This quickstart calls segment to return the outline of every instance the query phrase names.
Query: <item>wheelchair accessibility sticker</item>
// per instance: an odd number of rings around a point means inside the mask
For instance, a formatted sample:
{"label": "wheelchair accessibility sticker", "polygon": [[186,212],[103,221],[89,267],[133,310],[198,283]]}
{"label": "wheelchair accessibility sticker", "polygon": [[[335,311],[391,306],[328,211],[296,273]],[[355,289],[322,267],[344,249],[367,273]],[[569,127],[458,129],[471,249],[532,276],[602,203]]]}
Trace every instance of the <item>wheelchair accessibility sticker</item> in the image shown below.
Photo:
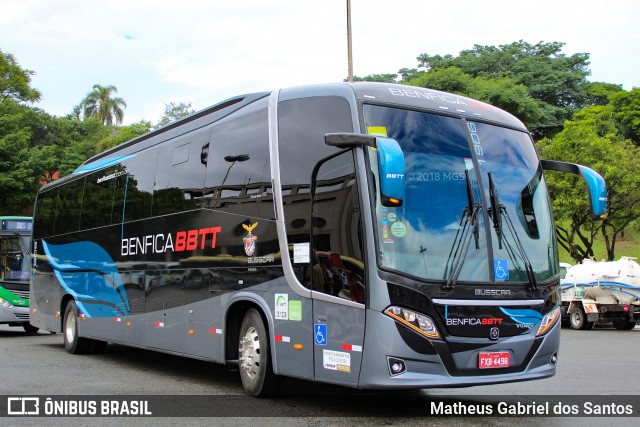
{"label": "wheelchair accessibility sticker", "polygon": [[314,324],[314,330],[315,344],[318,345],[326,345],[327,343],[327,325],[325,324]]}
{"label": "wheelchair accessibility sticker", "polygon": [[494,274],[496,280],[509,280],[508,260],[502,259],[494,259]]}

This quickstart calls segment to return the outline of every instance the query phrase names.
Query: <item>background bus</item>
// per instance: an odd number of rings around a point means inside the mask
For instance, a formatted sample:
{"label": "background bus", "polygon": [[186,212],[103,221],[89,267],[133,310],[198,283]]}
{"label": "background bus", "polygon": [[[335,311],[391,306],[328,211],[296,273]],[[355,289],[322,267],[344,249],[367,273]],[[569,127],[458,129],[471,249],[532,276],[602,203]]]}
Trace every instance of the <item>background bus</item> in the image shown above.
{"label": "background bus", "polygon": [[589,168],[538,159],[531,136],[519,119],[492,106],[460,96],[421,88],[388,84],[360,83],[297,87],[235,97],[89,159],[72,174],[44,186],[37,196],[33,237],[34,268],[31,292],[32,324],[62,334],[69,353],[95,352],[114,342],[238,366],[245,391],[256,396],[274,393],[283,375],[361,388],[414,388],[476,385],[544,378],[554,374],[558,355],[560,294],[557,243],[543,168],[577,173],[587,177],[596,218],[606,212],[604,181]]}
{"label": "background bus", "polygon": [[40,329],[29,324],[29,286],[31,262],[30,250],[31,246],[32,218],[21,216],[0,216],[1,225],[0,232],[0,324],[7,324],[11,326],[22,326],[26,332],[33,333]]}

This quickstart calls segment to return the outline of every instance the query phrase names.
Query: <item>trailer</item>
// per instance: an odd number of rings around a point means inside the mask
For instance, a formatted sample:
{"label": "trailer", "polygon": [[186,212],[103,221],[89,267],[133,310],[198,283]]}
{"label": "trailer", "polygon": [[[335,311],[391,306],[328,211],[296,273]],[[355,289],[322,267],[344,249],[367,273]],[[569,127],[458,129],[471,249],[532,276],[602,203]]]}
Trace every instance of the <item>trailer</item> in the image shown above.
{"label": "trailer", "polygon": [[611,325],[620,330],[630,330],[635,328],[636,324],[640,324],[640,266],[634,257],[623,256],[619,260],[609,262],[586,259],[580,263],[569,268],[565,277],[561,282],[562,293],[561,302],[561,318],[563,326],[569,326],[574,329],[591,329],[595,324],[604,325]]}

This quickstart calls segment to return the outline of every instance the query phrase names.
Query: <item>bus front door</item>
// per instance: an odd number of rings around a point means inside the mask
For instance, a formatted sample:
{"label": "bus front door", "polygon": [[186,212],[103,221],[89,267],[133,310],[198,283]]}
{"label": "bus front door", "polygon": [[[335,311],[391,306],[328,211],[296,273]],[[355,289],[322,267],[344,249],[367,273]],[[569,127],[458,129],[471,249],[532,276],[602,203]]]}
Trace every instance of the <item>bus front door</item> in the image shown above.
{"label": "bus front door", "polygon": [[362,254],[360,213],[353,150],[347,150],[321,160],[313,171],[312,180],[312,215],[311,280],[313,292],[313,308],[314,362],[315,378],[319,380],[356,386],[358,382],[362,357],[365,321],[364,296],[364,267]]}

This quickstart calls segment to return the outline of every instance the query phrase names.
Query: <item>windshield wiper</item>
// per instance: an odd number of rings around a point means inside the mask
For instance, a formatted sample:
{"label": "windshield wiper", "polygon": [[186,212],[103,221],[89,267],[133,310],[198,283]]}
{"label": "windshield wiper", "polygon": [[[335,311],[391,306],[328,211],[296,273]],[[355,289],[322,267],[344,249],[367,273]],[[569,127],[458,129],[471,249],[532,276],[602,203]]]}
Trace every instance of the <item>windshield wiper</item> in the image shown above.
{"label": "windshield wiper", "polygon": [[[524,265],[528,280],[532,290],[538,290],[537,283],[534,272],[529,259],[509,215],[505,206],[499,202],[499,197],[491,172],[488,173],[489,187],[489,192],[491,204],[489,212],[498,240],[499,249],[503,249],[503,240],[507,251],[511,259],[519,258]],[[503,216],[506,220],[507,228],[515,243],[517,249],[514,249],[504,237],[502,222]]]}
{"label": "windshield wiper", "polygon": [[[479,248],[479,232],[477,218],[482,206],[476,201],[469,174],[469,170],[465,170],[467,198],[468,205],[464,208],[457,232],[447,260],[447,264],[445,270],[445,279],[448,275],[447,283],[442,288],[452,290],[461,272],[471,241],[471,236],[475,237],[476,250]],[[449,264],[453,257],[453,262],[449,271]]]}

